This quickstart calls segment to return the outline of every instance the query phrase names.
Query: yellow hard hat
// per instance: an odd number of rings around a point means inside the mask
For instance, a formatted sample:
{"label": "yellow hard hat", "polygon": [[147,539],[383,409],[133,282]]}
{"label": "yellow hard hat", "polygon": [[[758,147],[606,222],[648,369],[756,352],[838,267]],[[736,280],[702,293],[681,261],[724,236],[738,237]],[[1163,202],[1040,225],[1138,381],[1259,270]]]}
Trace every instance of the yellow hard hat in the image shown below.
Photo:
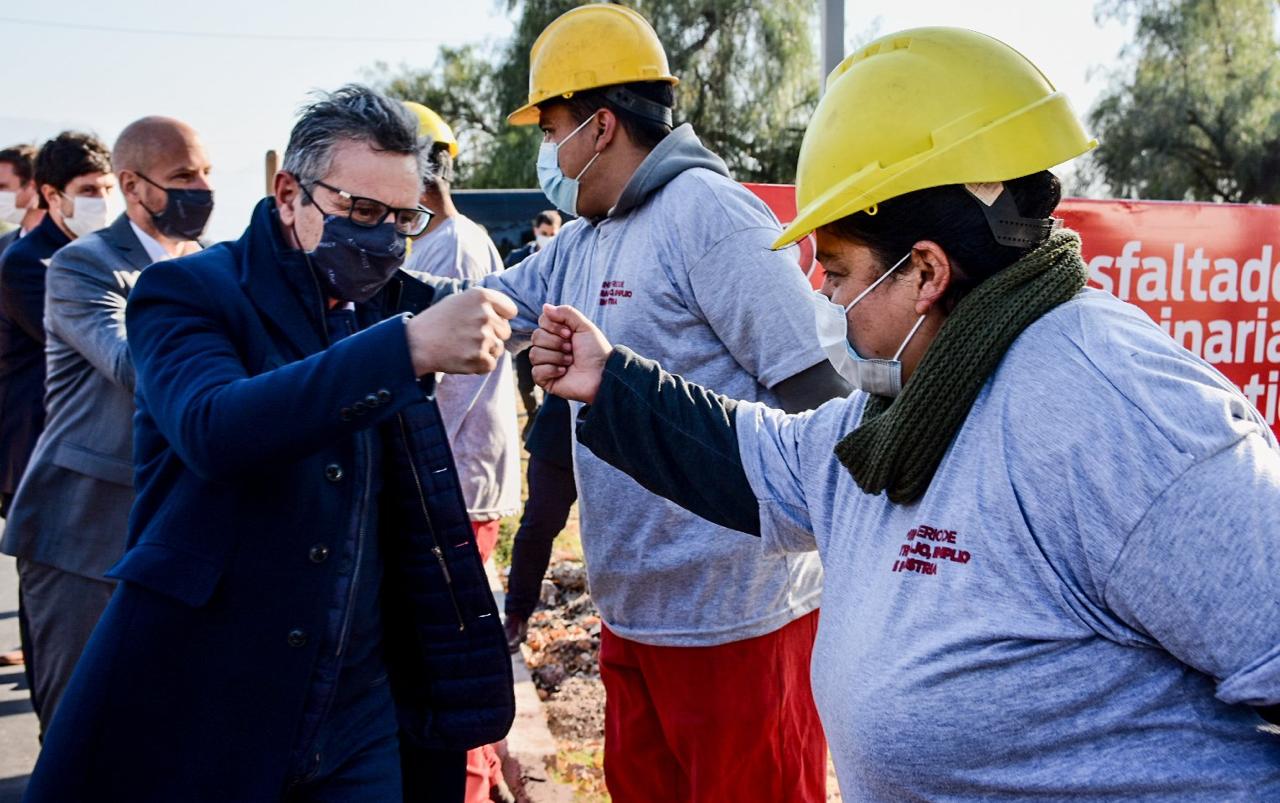
{"label": "yellow hard hat", "polygon": [[530,73],[528,103],[508,115],[508,122],[514,125],[530,125],[539,123],[538,104],[556,97],[568,98],[575,92],[633,82],[665,81],[674,86],[679,82],[670,72],[665,52],[652,27],[644,17],[631,9],[616,4],[592,3],[568,11],[550,23],[534,42],[530,54]]}
{"label": "yellow hard hat", "polygon": [[411,101],[402,101],[403,105],[416,115],[419,121],[420,136],[429,136],[434,142],[447,144],[451,158],[459,154],[459,145],[450,127],[439,114],[422,104]]}
{"label": "yellow hard hat", "polygon": [[796,185],[797,216],[773,245],[777,249],[797,241],[819,227],[860,211],[873,211],[878,203],[916,190],[952,184],[1001,182],[1045,170],[1090,150],[1098,143],[1087,135],[1065,96],[1023,55],[997,39],[969,30],[936,27],[909,30],[881,37],[842,62],[829,76],[827,88],[808,125],[798,158]]}

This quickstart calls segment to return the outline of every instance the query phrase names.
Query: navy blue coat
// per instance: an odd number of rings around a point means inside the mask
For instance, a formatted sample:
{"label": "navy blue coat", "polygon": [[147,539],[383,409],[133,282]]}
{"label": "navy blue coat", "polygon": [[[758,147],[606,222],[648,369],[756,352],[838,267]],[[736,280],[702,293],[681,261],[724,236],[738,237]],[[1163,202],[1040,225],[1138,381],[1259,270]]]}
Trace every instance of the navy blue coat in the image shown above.
{"label": "navy blue coat", "polygon": [[135,425],[136,501],[131,517],[129,550],[109,574],[122,582],[93,635],[48,732],[25,801],[244,802],[279,800],[314,673],[338,561],[317,559],[354,517],[363,473],[356,432],[375,427],[384,444],[379,530],[383,558],[383,648],[403,735],[423,748],[457,751],[503,738],[514,716],[511,670],[495,605],[473,540],[456,473],[429,385],[414,379],[400,311],[421,310],[431,302],[432,290],[402,274],[356,314],[366,329],[326,348],[321,294],[307,264],[283,242],[269,198],[258,205],[243,239],[144,270],[129,298],[127,320],[138,388]]}
{"label": "navy blue coat", "polygon": [[0,258],[0,493],[15,493],[44,424],[45,338],[43,319],[46,265],[55,252],[72,241],[47,214],[40,224],[6,248]]}

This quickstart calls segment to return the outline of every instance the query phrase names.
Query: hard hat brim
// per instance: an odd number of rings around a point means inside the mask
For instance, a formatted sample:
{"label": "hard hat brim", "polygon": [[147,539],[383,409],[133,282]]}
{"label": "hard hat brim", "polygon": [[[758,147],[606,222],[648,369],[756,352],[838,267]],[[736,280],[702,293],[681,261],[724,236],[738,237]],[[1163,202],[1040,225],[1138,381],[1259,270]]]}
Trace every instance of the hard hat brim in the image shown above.
{"label": "hard hat brim", "polygon": [[797,220],[786,226],[779,237],[772,244],[771,249],[775,251],[784,249],[798,242],[811,233],[813,229],[809,227],[807,221]]}
{"label": "hard hat brim", "polygon": [[537,125],[540,120],[540,114],[537,103],[529,103],[519,108],[508,115],[507,120],[508,124],[518,126]]}

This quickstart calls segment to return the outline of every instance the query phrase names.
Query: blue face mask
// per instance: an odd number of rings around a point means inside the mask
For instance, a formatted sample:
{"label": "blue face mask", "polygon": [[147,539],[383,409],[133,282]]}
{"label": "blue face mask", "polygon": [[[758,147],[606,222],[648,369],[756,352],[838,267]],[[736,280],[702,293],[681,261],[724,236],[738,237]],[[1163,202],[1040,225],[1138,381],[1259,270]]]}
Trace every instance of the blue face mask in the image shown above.
{"label": "blue face mask", "polygon": [[557,144],[546,140],[541,144],[537,159],[536,168],[541,188],[550,202],[561,211],[577,217],[577,202],[580,179],[600,155],[596,153],[583,169],[572,179],[565,176],[559,164],[558,150],[595,118],[593,114]]}

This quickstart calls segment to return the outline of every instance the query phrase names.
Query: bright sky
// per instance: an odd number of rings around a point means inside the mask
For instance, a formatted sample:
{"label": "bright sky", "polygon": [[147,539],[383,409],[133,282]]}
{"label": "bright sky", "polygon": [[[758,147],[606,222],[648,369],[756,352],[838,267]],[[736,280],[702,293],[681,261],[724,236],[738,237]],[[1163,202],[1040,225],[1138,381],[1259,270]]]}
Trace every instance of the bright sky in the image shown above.
{"label": "bright sky", "polygon": [[[58,0],[50,3],[14,2],[0,6],[0,48],[10,69],[0,99],[0,143],[39,142],[65,128],[89,129],[110,143],[128,122],[151,113],[183,118],[201,132],[215,169],[217,207],[208,234],[213,240],[239,236],[251,207],[264,191],[264,154],[269,147],[283,150],[295,111],[311,90],[363,79],[375,61],[429,67],[440,44],[501,43],[513,29],[503,0],[394,2],[381,0],[120,0]],[[1113,23],[1099,29],[1093,18],[1093,0],[846,0],[846,35],[851,44],[895,30],[929,24],[971,27],[1005,40],[1026,54],[1085,112],[1103,87],[1125,38],[1125,29]]]}

